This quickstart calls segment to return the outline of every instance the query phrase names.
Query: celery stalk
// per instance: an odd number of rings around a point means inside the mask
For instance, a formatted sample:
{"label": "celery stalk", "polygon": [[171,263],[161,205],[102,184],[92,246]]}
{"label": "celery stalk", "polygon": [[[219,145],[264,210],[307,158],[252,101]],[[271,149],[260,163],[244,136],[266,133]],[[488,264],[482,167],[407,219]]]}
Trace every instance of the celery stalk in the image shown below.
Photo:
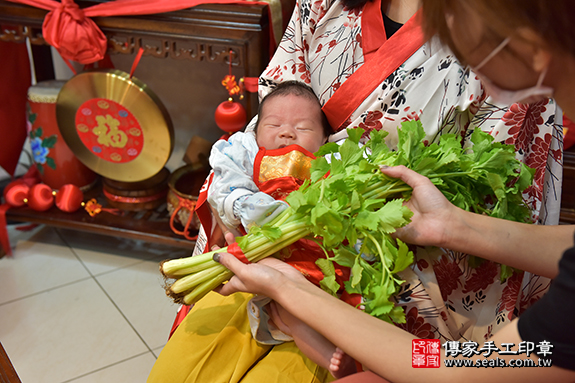
{"label": "celery stalk", "polygon": [[224,282],[228,280],[233,276],[232,272],[226,269],[224,272],[222,272],[214,278],[203,283],[199,285],[194,289],[186,295],[184,296],[183,301],[184,304],[189,305],[195,303],[205,296],[208,293],[220,285]]}
{"label": "celery stalk", "polygon": [[199,272],[188,275],[177,280],[171,285],[170,289],[173,293],[178,294],[187,291],[204,282],[213,278],[223,271],[227,270],[224,266],[212,261],[214,263],[213,266],[208,269],[203,270]]}

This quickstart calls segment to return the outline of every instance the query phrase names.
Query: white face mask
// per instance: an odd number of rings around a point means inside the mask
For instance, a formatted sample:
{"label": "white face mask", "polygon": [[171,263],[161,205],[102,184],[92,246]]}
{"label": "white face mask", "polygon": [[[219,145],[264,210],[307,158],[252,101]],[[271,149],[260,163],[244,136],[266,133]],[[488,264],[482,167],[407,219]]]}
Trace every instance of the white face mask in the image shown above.
{"label": "white face mask", "polygon": [[505,90],[492,83],[489,79],[477,73],[477,71],[481,68],[506,46],[510,42],[510,37],[508,37],[497,47],[479,64],[472,68],[481,80],[487,93],[495,102],[506,105],[512,104],[516,102],[529,103],[536,102],[548,97],[552,97],[554,91],[552,87],[543,86],[542,84],[547,72],[547,66],[542,71],[535,86],[518,90]]}

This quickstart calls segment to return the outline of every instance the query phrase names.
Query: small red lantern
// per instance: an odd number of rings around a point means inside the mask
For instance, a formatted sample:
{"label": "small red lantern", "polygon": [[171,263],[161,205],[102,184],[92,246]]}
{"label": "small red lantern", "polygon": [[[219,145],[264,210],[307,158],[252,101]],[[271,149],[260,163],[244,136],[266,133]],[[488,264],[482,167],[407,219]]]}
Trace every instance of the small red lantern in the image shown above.
{"label": "small red lantern", "polygon": [[63,211],[68,212],[74,212],[79,209],[82,205],[84,196],[82,191],[78,186],[71,184],[66,184],[61,187],[58,191],[55,196],[55,203],[58,208]]}
{"label": "small red lantern", "polygon": [[245,109],[241,103],[228,100],[219,104],[215,112],[215,122],[220,129],[231,134],[244,128],[247,122],[247,114]]}
{"label": "small red lantern", "polygon": [[29,195],[27,201],[28,206],[34,210],[39,211],[45,211],[51,208],[54,204],[54,198],[52,190],[48,185],[44,184],[36,184],[31,187],[29,191]]}
{"label": "small red lantern", "polygon": [[243,93],[246,89],[244,82],[244,78],[240,78],[237,82],[235,77],[232,73],[232,67],[233,51],[229,50],[229,74],[224,77],[221,82],[221,85],[225,87],[228,92],[229,96],[228,100],[219,104],[215,112],[215,121],[218,127],[230,135],[244,128],[247,122],[247,114],[244,107],[241,103],[234,101],[233,97],[237,96],[241,101],[244,97]]}

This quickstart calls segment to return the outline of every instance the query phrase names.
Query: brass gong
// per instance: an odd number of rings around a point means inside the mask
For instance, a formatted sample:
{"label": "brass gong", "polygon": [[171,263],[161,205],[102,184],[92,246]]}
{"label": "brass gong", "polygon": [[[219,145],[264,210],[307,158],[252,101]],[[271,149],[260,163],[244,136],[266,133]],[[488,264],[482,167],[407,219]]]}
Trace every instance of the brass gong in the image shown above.
{"label": "brass gong", "polygon": [[63,138],[76,157],[89,168],[102,176],[116,181],[137,182],[150,178],[159,172],[167,162],[173,150],[174,134],[172,123],[168,112],[158,97],[141,81],[120,70],[99,69],[78,74],[65,83],[58,95],[56,106],[56,117]]}

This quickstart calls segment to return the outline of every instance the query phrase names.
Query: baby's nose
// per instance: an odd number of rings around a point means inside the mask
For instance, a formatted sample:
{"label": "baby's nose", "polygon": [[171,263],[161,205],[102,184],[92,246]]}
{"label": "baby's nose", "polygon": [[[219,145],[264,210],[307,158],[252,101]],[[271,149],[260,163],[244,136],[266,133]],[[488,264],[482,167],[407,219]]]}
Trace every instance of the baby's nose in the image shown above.
{"label": "baby's nose", "polygon": [[281,131],[280,132],[280,137],[285,138],[290,138],[292,139],[296,137],[295,132],[293,128],[289,127],[283,127]]}

